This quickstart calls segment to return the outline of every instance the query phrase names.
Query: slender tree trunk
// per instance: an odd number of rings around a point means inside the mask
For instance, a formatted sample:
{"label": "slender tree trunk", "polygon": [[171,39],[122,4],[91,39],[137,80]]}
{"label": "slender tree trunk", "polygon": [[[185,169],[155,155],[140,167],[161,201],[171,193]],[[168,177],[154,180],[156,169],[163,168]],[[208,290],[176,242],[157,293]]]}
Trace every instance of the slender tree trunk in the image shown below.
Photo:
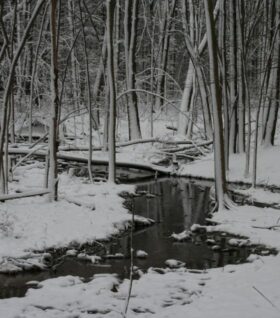
{"label": "slender tree trunk", "polygon": [[107,68],[108,78],[110,107],[109,122],[108,142],[109,150],[109,172],[108,181],[114,183],[116,178],[116,167],[115,163],[116,157],[115,143],[116,143],[115,137],[116,117],[116,92],[115,87],[114,64],[114,48],[113,44],[114,24],[114,13],[116,2],[116,0],[106,0],[107,16],[107,23],[106,21],[107,29],[107,40],[108,60],[108,64]]}
{"label": "slender tree trunk", "polygon": [[89,64],[88,56],[86,39],[85,32],[84,21],[80,2],[78,2],[79,7],[80,17],[82,25],[82,31],[83,45],[85,61],[86,69],[86,76],[87,96],[87,103],[89,126],[89,142],[88,163],[88,169],[90,181],[93,182],[92,169],[91,165],[92,161],[92,153],[93,149],[92,140],[93,121],[92,114],[91,93],[90,83]]}
{"label": "slender tree trunk", "polygon": [[[153,92],[154,90],[154,81],[155,65],[154,61],[155,47],[155,27],[156,29],[155,16],[154,8],[152,5],[150,8],[150,13],[152,24],[152,30],[150,38],[151,42],[150,61],[151,74],[150,77],[150,91]],[[154,134],[154,122],[153,118],[154,114],[154,100],[155,100],[153,95],[150,95],[149,102],[150,100],[150,134],[152,138]]]}
{"label": "slender tree trunk", "polygon": [[[71,82],[73,98],[74,101],[73,106],[74,110],[79,110],[79,95],[78,91],[77,70],[77,66],[75,52],[75,48],[74,48],[71,53],[71,77],[72,81]],[[74,18],[74,10],[75,12],[74,4],[73,0],[69,0],[68,3],[68,17],[71,34],[74,42],[75,33],[75,29],[74,24],[75,23]],[[76,116],[74,116],[74,135],[75,141],[76,143],[77,129]]]}
{"label": "slender tree trunk", "polygon": [[57,165],[58,135],[58,122],[59,106],[58,83],[58,61],[57,38],[57,0],[51,0],[50,11],[51,40],[51,96],[52,100],[51,107],[51,119],[50,123],[49,144],[50,160],[49,177],[49,187],[50,193],[49,197],[50,201],[57,201],[58,197],[58,176]]}
{"label": "slender tree trunk", "polygon": [[237,33],[237,71],[238,103],[238,152],[242,154],[245,150],[245,102],[246,96],[244,78],[243,60],[244,48],[244,20],[243,22],[244,14],[244,7],[243,0],[236,0],[236,19],[237,29],[236,27]]}
{"label": "slender tree trunk", "polygon": [[255,188],[257,183],[257,156],[258,152],[259,132],[259,123],[260,115],[264,94],[266,84],[271,62],[271,58],[272,58],[275,47],[276,39],[278,38],[279,34],[279,22],[278,22],[275,28],[273,37],[271,43],[270,50],[266,60],[266,63],[262,80],[259,97],[256,116],[256,125],[255,132],[254,145],[253,164],[252,183],[252,187]]}
{"label": "slender tree trunk", "polygon": [[[190,97],[194,95],[194,88],[195,84],[194,81],[197,80],[199,88],[202,104],[202,108],[204,120],[206,135],[208,139],[212,139],[213,135],[211,115],[208,99],[208,90],[206,85],[205,80],[204,74],[201,66],[199,63],[199,58],[195,48],[190,38],[185,31],[185,40],[187,49],[190,56],[190,63],[192,63],[193,71],[196,73],[192,75],[193,81],[191,85],[192,89]],[[193,126],[193,121],[190,111],[188,111],[188,117],[189,115],[188,121],[183,122],[181,127],[188,128],[189,126]],[[184,93],[188,91],[184,90]],[[179,133],[183,134],[183,131]],[[191,100],[193,100],[193,96]],[[185,127],[185,123],[187,126]],[[179,116],[182,117],[184,116]]]}
{"label": "slender tree trunk", "polygon": [[[275,43],[274,52],[272,60],[272,69],[270,74],[271,78],[271,86],[269,98],[272,98],[269,102],[270,107],[269,108],[266,123],[265,121],[265,126],[263,139],[263,143],[265,147],[272,146],[274,143],[275,134],[276,130],[276,126],[278,115],[279,106],[280,90],[279,86],[280,84],[280,34],[279,30],[278,30]],[[278,0],[275,5],[276,12],[275,21],[275,25],[277,29],[279,28],[280,20],[280,5]]]}
{"label": "slender tree trunk", "polygon": [[218,56],[218,52],[213,15],[212,0],[204,0],[205,13],[206,17],[206,23],[207,37],[208,47],[210,66],[210,71],[211,89],[213,109],[214,131],[214,154],[215,174],[215,178],[216,198],[219,209],[223,209],[226,205],[225,198],[227,192],[225,170],[224,144],[223,135],[222,112],[221,97],[219,83]]}
{"label": "slender tree trunk", "polygon": [[[102,49],[101,55],[97,72],[93,88],[93,95],[95,103],[96,106],[97,104],[98,96],[100,93],[101,86],[102,82],[103,77],[104,79],[105,74],[107,51],[107,46],[106,31],[105,31],[103,40]],[[99,110],[98,110],[95,105],[93,113],[94,120],[96,125],[99,125],[100,121],[100,114]]]}
{"label": "slender tree trunk", "polygon": [[[165,96],[165,83],[167,67],[168,57],[169,51],[170,33],[172,25],[172,19],[174,15],[177,0],[172,0],[171,4],[169,9],[169,1],[165,0],[164,7],[164,19],[162,23],[161,32],[160,47],[160,51],[158,55],[159,57],[159,70],[157,84],[157,94],[161,96]],[[156,98],[156,109],[160,108],[162,104],[162,98]]]}
{"label": "slender tree trunk", "polygon": [[[125,0],[125,13],[124,22],[125,44],[126,70],[126,79],[127,89],[131,90],[135,89],[135,57],[136,33],[136,29],[138,16],[138,0]],[[128,115],[129,135],[129,139],[140,139],[141,137],[140,123],[139,119],[138,106],[137,96],[135,90],[128,95]]]}
{"label": "slender tree trunk", "polygon": [[[192,83],[193,85],[194,67],[192,62],[190,59],[188,66],[187,76],[185,82],[185,86],[182,98],[180,110],[181,113],[185,113],[189,116],[189,111],[191,99],[193,88]],[[179,116],[178,127],[178,134],[183,135],[185,135],[187,130],[188,124],[188,119],[180,114]]]}
{"label": "slender tree trunk", "polygon": [[225,161],[225,169],[228,170],[229,166],[229,112],[228,101],[227,78],[227,71],[226,48],[226,8],[225,4],[226,0],[221,0],[220,3],[219,26],[219,43],[221,59],[222,87],[223,105],[224,123],[224,127]]}
{"label": "slender tree trunk", "polygon": [[30,91],[29,110],[29,143],[32,143],[32,130],[33,112],[33,104],[34,90],[34,86],[35,76],[37,69],[37,65],[39,52],[40,46],[42,39],[42,35],[45,22],[46,15],[48,11],[48,3],[45,8],[45,9],[42,20],[37,44],[35,53],[33,66],[32,71],[30,86]]}
{"label": "slender tree trunk", "polygon": [[[186,116],[182,116],[182,114],[187,114],[188,116],[188,112],[190,104],[191,96],[192,96],[193,82],[192,78],[194,74],[194,67],[192,61],[190,60],[188,65],[188,69],[185,82],[185,85],[182,98],[180,107],[180,111],[178,119],[178,133],[182,135],[185,135],[187,130],[188,122],[188,118],[190,117]],[[207,37],[205,33],[200,42],[197,46],[197,58],[199,58],[205,49],[207,44]],[[218,15],[220,3],[221,0],[217,0],[213,14],[214,18],[215,21]],[[185,4],[184,0],[182,0],[183,11],[185,11],[183,23],[184,30],[185,34],[187,29],[187,25],[186,21],[184,22],[186,15],[186,8],[184,9]]]}
{"label": "slender tree trunk", "polygon": [[229,83],[230,89],[230,114],[229,118],[230,124],[229,147],[229,153],[236,153],[237,124],[237,76],[237,54],[236,31],[236,0],[231,0],[233,1],[229,1],[229,18],[230,16],[229,25],[230,34],[229,37],[229,67],[230,79]]}
{"label": "slender tree trunk", "polygon": [[[6,81],[6,86],[4,91],[3,100],[2,115],[2,119],[0,135],[0,173],[3,177],[3,163],[4,145],[5,141],[6,129],[8,129],[9,101],[11,90],[13,84],[15,71],[16,67],[18,61],[27,39],[30,30],[45,0],[39,0],[33,10],[32,15],[28,24],[24,31],[22,38],[18,46],[12,59],[8,77]],[[1,191],[3,191],[3,178],[2,183]]]}

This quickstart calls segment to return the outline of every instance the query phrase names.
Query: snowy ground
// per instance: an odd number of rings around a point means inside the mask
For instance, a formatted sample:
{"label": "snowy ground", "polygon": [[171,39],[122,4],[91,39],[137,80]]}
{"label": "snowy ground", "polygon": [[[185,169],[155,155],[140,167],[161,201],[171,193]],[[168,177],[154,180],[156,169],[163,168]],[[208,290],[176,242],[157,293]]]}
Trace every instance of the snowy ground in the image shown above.
{"label": "snowy ground", "polygon": [[[250,259],[251,263],[240,265],[229,265],[223,268],[213,269],[200,273],[190,273],[186,269],[172,270],[166,270],[165,274],[159,273],[151,269],[138,280],[134,282],[129,308],[128,317],[195,317],[233,317],[255,317],[279,317],[280,299],[279,287],[280,279],[280,256],[256,256],[252,255]],[[30,289],[24,298],[14,298],[0,301],[0,317],[12,318],[47,317],[122,317],[129,286],[128,279],[121,283],[112,275],[96,275],[90,283],[83,283],[79,278],[70,276],[47,280],[38,285],[39,289]],[[264,215],[273,211],[267,210],[263,212],[257,209],[257,215],[245,208],[231,217],[234,213],[221,213],[215,219],[225,223],[219,229],[247,234],[251,240],[270,244],[274,246],[280,247],[279,232],[263,230],[252,229],[252,216],[259,221],[259,225],[274,224],[279,213],[270,217]]]}
{"label": "snowy ground", "polygon": [[[103,183],[93,185],[80,178],[70,176],[65,173],[60,175],[59,182],[60,190],[59,194],[60,200],[55,203],[49,203],[47,197],[37,197],[7,201],[0,206],[0,271],[18,270],[22,267],[27,268],[32,265],[41,266],[40,258],[32,252],[36,251],[45,251],[50,248],[58,248],[106,239],[112,235],[116,234],[128,227],[131,217],[123,206],[123,200],[118,194],[122,191],[133,191],[133,186],[115,185]],[[18,190],[31,191],[42,187],[44,178],[44,169],[41,163],[34,166],[22,167],[15,170],[15,177],[19,180],[10,186],[10,192]]]}
{"label": "snowy ground", "polygon": [[[280,316],[280,256],[264,256],[251,255],[246,264],[232,265],[197,273],[184,269],[158,271],[151,269],[138,280],[134,281],[127,317],[183,318],[188,317],[196,318],[207,317],[211,318],[264,317],[275,318]],[[2,263],[12,257],[28,258],[32,254],[30,250],[65,246],[74,242],[94,241],[116,233],[128,225],[130,216],[122,206],[122,200],[117,194],[122,190],[133,190],[127,186],[99,185],[95,186],[84,183],[80,180],[63,175],[60,179],[62,201],[53,204],[47,203],[45,198],[37,198],[11,201],[0,205],[0,231],[1,235],[0,256]],[[83,282],[80,278],[70,276],[51,279],[38,284],[39,289],[30,289],[25,297],[0,300],[0,317],[11,318],[27,318],[122,317],[129,286],[128,280],[121,282],[113,275],[96,275],[90,283]],[[220,211],[212,217],[219,225],[208,227],[208,231],[224,231],[248,237],[251,243],[263,244],[280,251],[280,211],[270,208],[263,209],[254,207],[243,206],[227,211]],[[261,151],[258,162],[259,166],[258,184],[280,186],[280,171],[278,164],[279,146]],[[213,179],[213,156],[208,156],[199,161],[181,167],[179,173],[183,176],[203,177]],[[19,184],[12,184],[12,189],[32,187],[42,187],[43,168],[39,166],[29,171],[22,168],[18,170]],[[244,155],[233,155],[230,161],[230,171],[228,177],[230,181],[250,182],[250,178],[244,178]],[[141,145],[127,148],[120,155],[126,160],[150,161],[148,146]],[[278,204],[280,195],[263,189],[241,191],[260,201]],[[80,208],[69,201],[81,204]]]}
{"label": "snowy ground", "polygon": [[[278,163],[280,154],[280,146],[275,146],[268,148],[262,148],[259,150],[257,163],[258,167],[257,174],[257,184],[265,186],[280,186],[280,171]],[[203,177],[204,178],[214,179],[214,173],[213,154],[209,154],[209,155],[200,160],[193,162],[193,164],[186,165],[181,167],[179,171],[179,175],[182,176]],[[235,154],[230,156],[230,160],[229,165],[230,168],[227,177],[227,181],[237,182],[241,181],[247,183],[252,183],[251,174],[247,177],[244,176],[245,166],[245,154]],[[251,155],[250,173],[252,169],[252,157]]]}

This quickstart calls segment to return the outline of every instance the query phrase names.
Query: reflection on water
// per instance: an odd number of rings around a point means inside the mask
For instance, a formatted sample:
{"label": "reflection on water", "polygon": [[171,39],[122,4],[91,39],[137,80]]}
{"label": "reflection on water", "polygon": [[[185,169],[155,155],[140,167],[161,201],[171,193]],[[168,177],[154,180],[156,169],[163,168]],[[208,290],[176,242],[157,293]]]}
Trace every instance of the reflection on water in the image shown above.
{"label": "reflection on water", "polygon": [[[206,242],[206,234],[193,236],[192,241],[179,243],[172,240],[170,236],[173,232],[178,233],[190,228],[193,223],[204,224],[209,202],[209,187],[182,179],[165,179],[138,185],[137,189],[142,195],[133,199],[132,203],[135,213],[155,220],[156,224],[150,227],[135,231],[133,235],[133,245],[134,251],[145,250],[149,256],[145,259],[135,259],[135,265],[144,270],[150,267],[164,267],[166,259],[175,259],[185,262],[188,268],[201,269],[222,266],[229,263],[236,263],[245,261],[251,251],[248,247],[238,248],[229,248],[226,243],[228,238],[222,235],[212,234],[210,238],[215,240],[215,244],[221,247],[219,251],[214,251]],[[26,282],[31,281],[41,281],[48,278],[66,275],[75,275],[89,279],[96,273],[117,273],[121,278],[128,277],[130,264],[130,237],[128,235],[105,244],[107,254],[123,253],[125,257],[121,259],[104,259],[100,265],[95,265],[87,261],[83,261],[72,257],[66,257],[64,262],[57,267],[56,271],[51,271],[24,273],[13,275],[0,275],[0,297],[4,298],[24,295],[27,289]],[[143,192],[151,193],[155,196],[149,199]]]}
{"label": "reflection on water", "polygon": [[[144,196],[134,198],[134,209],[135,213],[156,220],[156,225],[134,233],[133,240],[133,246],[134,250],[145,250],[149,255],[148,259],[135,260],[136,266],[146,269],[152,266],[157,267],[164,266],[165,259],[175,258],[186,262],[188,267],[197,268],[202,268],[209,267],[208,260],[212,257],[212,252],[206,244],[195,244],[191,242],[178,243],[174,243],[170,236],[173,232],[178,233],[190,228],[192,224],[197,223],[204,224],[205,216],[208,209],[209,188],[202,188],[190,183],[183,182],[183,179],[168,179],[163,181],[155,182],[138,186],[137,191],[142,192],[146,191],[156,196],[153,198],[147,198]],[[120,251],[128,256],[130,252],[130,240],[126,238],[121,238],[116,245],[110,245],[110,253],[114,253]]]}

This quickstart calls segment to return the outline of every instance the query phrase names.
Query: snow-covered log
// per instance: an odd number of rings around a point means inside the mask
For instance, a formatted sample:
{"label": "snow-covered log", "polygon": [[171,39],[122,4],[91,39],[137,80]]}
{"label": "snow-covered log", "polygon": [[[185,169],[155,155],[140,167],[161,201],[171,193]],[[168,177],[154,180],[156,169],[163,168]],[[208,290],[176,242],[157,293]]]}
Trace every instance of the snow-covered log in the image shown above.
{"label": "snow-covered log", "polygon": [[[123,167],[155,172],[162,174],[168,175],[170,173],[169,169],[151,164],[147,163],[140,163],[128,161],[121,161],[117,160],[115,164],[119,167]],[[57,159],[63,160],[68,162],[87,163],[88,159],[87,158],[76,155],[60,153],[57,154]],[[9,154],[12,155],[25,155],[29,153],[30,149],[9,148]],[[95,158],[93,159],[92,160],[92,164],[95,165],[108,165],[108,159],[104,158],[101,159]],[[34,157],[41,158],[45,158],[46,154],[46,152],[41,150],[38,150],[31,155]]]}
{"label": "snow-covered log", "polygon": [[9,200],[24,198],[28,197],[39,196],[47,194],[48,194],[51,192],[47,189],[43,189],[41,190],[33,191],[21,193],[8,194],[0,195],[0,202],[3,202]]}

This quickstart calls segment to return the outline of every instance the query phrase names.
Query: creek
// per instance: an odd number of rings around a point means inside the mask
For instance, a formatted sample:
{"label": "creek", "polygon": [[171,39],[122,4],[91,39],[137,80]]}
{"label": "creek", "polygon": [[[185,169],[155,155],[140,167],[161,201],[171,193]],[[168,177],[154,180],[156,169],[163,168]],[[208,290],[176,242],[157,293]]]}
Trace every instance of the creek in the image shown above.
{"label": "creek", "polygon": [[[185,230],[189,230],[193,224],[206,225],[207,213],[211,207],[209,184],[199,183],[190,180],[179,178],[166,178],[149,181],[143,181],[137,184],[136,191],[137,195],[126,199],[125,205],[136,214],[153,219],[155,224],[148,227],[135,228],[132,236],[133,248],[135,252],[140,250],[147,252],[147,257],[143,258],[134,257],[134,266],[145,272],[149,267],[165,268],[167,259],[175,259],[185,263],[186,268],[200,270],[245,262],[250,253],[267,253],[266,249],[261,246],[242,246],[237,247],[229,246],[228,241],[233,237],[225,233],[197,233],[187,240],[182,242],[175,242],[171,237],[172,233],[180,233]],[[107,273],[116,273],[121,279],[129,277],[130,265],[131,237],[129,232],[108,242],[102,243],[97,246],[85,246],[81,252],[88,254],[96,253],[102,257],[101,263],[97,264],[72,256],[63,256],[63,260],[52,269],[41,271],[23,272],[15,274],[0,274],[0,298],[23,297],[29,287],[36,287],[36,282],[50,278],[68,275],[80,276],[89,281],[94,274]],[[58,257],[54,251],[54,259]]]}

